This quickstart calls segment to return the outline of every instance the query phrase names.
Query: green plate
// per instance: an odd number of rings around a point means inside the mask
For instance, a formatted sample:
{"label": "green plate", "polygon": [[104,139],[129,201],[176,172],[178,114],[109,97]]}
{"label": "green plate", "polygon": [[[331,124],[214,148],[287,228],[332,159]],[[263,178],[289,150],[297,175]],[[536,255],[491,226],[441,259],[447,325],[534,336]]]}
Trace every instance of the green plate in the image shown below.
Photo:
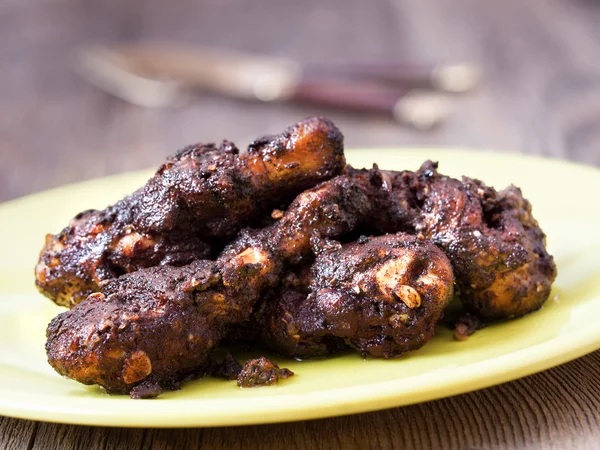
{"label": "green plate", "polygon": [[600,172],[596,169],[560,161],[509,154],[458,151],[451,149],[367,149],[347,151],[348,161],[357,167],[369,166],[375,161],[384,169],[416,169],[426,159],[439,160],[442,173],[458,176],[463,174],[482,179],[500,189],[511,183],[521,187],[534,206],[534,212],[548,236],[549,251],[555,256],[559,274],[550,298],[542,310],[521,319],[489,326],[464,342],[454,341],[451,332],[440,327],[434,339],[422,349],[393,360],[365,360],[357,354],[348,354],[324,360],[301,362],[274,358],[295,372],[295,376],[274,387],[241,390],[232,382],[213,379],[203,379],[188,383],[179,391],[165,393],[155,400],[131,400],[125,396],[109,396],[98,387],[88,387],[58,376],[46,362],[44,347],[46,325],[61,309],[37,293],[33,285],[33,269],[46,232],[58,232],[76,212],[92,207],[103,207],[135,189],[149,177],[149,171],[125,174],[59,188],[0,205],[1,236],[0,257],[0,414],[30,419],[93,425],[171,427],[236,425],[299,420],[363,412],[420,402],[470,391],[515,379],[565,362],[600,348],[600,241],[600,211],[595,196],[600,190]]}

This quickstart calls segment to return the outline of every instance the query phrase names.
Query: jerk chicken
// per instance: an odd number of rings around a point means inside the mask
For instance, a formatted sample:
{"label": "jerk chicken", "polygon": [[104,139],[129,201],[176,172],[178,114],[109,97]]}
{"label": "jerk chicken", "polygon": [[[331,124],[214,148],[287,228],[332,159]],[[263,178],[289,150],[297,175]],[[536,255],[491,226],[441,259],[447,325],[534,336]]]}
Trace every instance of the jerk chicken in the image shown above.
{"label": "jerk chicken", "polygon": [[277,281],[281,266],[270,249],[264,234],[253,235],[245,233],[215,261],[200,260],[183,267],[161,266],[143,269],[109,281],[100,293],[94,293],[83,302],[56,317],[48,327],[46,348],[49,362],[59,373],[85,384],[99,384],[112,393],[128,393],[132,396],[158,394],[161,390],[177,388],[181,382],[202,372],[211,352],[227,332],[229,326],[247,319],[259,294]]}
{"label": "jerk chicken", "polygon": [[[545,236],[531,213],[531,206],[514,185],[499,192],[479,181],[464,177],[462,181],[438,174],[436,164],[428,161],[416,172],[381,171],[376,167],[367,172],[347,169],[347,175],[323,184],[331,191],[343,180],[347,183],[342,189],[354,198],[360,229],[371,234],[388,233],[403,230],[416,234],[422,243],[429,239],[445,252],[453,267],[462,302],[471,314],[460,319],[455,332],[457,339],[463,340],[490,320],[515,318],[539,309],[548,297],[557,272],[552,258],[545,249]],[[373,356],[394,356],[419,347],[419,338],[426,342],[433,334],[433,325],[441,316],[442,309],[452,297],[452,289],[439,289],[436,298],[442,306],[435,311],[417,311],[436,319],[429,322],[429,331],[419,327],[385,327],[383,322],[393,314],[377,303],[380,290],[351,292],[347,286],[340,290],[338,284],[343,273],[350,281],[362,276],[367,261],[377,261],[360,252],[370,246],[361,246],[360,242],[339,248],[339,244],[310,266],[305,265],[283,280],[279,288],[260,304],[249,323],[233,331],[232,341],[254,339],[286,356],[301,358],[327,355],[348,346]],[[387,236],[372,239],[383,255],[394,246],[394,238]],[[431,252],[420,259],[414,255],[406,261],[434,261],[436,252]],[[369,339],[379,345],[356,344]],[[418,338],[414,342],[405,336],[411,333]],[[393,315],[406,321],[406,313]],[[406,334],[397,338],[400,330]],[[397,343],[406,338],[403,346]],[[439,287],[446,286],[441,280]]]}
{"label": "jerk chicken", "polygon": [[[128,393],[135,398],[155,397],[162,389],[175,389],[185,380],[212,372],[210,354],[228,336],[243,334],[246,340],[262,342],[282,354],[301,358],[328,355],[346,347],[374,357],[393,357],[420,347],[431,338],[446,306],[456,291],[472,316],[482,321],[517,317],[538,309],[547,298],[557,270],[545,247],[545,236],[531,214],[531,206],[515,186],[499,192],[475,179],[454,179],[438,173],[436,164],[428,161],[416,172],[345,168],[341,133],[326,119],[305,119],[278,136],[259,139],[243,155],[231,144],[189,147],[170,159],[144,187],[107,210],[84,212],[57,236],[49,235],[36,270],[37,286],[58,303],[74,308],[57,316],[47,328],[47,358],[58,373],[86,384],[98,384],[113,393]],[[271,223],[265,225],[265,216],[274,208]],[[249,374],[266,365],[248,365]],[[224,246],[216,260],[208,259]]]}
{"label": "jerk chicken", "polygon": [[181,266],[208,257],[221,246],[231,240],[242,227],[254,224],[274,208],[284,205],[305,189],[340,173],[344,166],[343,137],[337,128],[326,118],[310,118],[296,124],[279,135],[261,138],[250,144],[247,152],[242,154],[233,143],[225,141],[218,147],[213,144],[188,146],[169,159],[142,188],[105,210],[90,210],[79,213],[59,235],[48,235],[36,269],[36,285],[42,293],[61,305],[71,307],[98,290],[101,282],[146,267],[161,265]]}
{"label": "jerk chicken", "polygon": [[48,327],[46,348],[49,362],[59,373],[86,384],[99,384],[109,392],[130,394],[135,397],[139,391],[170,389],[202,370],[211,352],[234,326],[248,320],[255,302],[280,282],[286,266],[298,264],[329,247],[331,240],[349,233],[370,221],[382,181],[370,171],[350,171],[347,175],[339,176],[299,195],[277,223],[257,231],[244,230],[223,252],[216,261],[199,260],[182,267],[161,266],[143,269],[109,281],[99,293],[95,293],[72,309],[57,316]]}
{"label": "jerk chicken", "polygon": [[318,255],[307,276],[306,271],[293,281],[288,280],[280,291],[261,305],[254,317],[254,327],[264,345],[288,356],[304,358],[327,355],[347,346],[374,357],[392,357],[419,348],[433,336],[436,325],[453,294],[454,279],[452,267],[444,253],[431,243],[403,233],[370,238],[362,237],[356,242],[331,248]]}
{"label": "jerk chicken", "polygon": [[540,308],[547,299],[557,272],[552,256],[545,249],[545,235],[532,215],[531,205],[522,195],[521,191],[513,186],[501,191],[486,186],[483,182],[465,177],[460,181],[437,173],[437,164],[427,161],[415,175],[414,187],[420,207],[419,217],[416,228],[420,236],[433,241],[446,253],[454,267],[461,300],[468,310],[485,320],[506,319],[522,316]]}

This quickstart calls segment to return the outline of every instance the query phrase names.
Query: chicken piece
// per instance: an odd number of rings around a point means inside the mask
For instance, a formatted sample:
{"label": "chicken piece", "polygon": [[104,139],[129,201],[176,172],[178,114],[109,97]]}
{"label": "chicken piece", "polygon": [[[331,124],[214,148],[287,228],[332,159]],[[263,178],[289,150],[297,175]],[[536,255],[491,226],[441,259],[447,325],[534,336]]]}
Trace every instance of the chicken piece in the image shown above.
{"label": "chicken piece", "polygon": [[369,170],[357,170],[350,167],[346,168],[345,174],[332,179],[302,193],[294,201],[288,210],[279,221],[273,235],[279,250],[289,264],[299,264],[330,248],[328,239],[336,239],[366,231],[377,234],[402,231],[414,233],[414,223],[417,217],[414,208],[409,207],[409,187],[399,176],[394,179],[375,167]]}
{"label": "chicken piece", "polygon": [[268,247],[268,240],[261,234],[244,233],[217,261],[197,261],[183,267],[161,266],[140,270],[109,281],[105,284],[101,293],[94,293],[76,307],[57,316],[48,326],[46,347],[49,362],[57,372],[85,384],[99,384],[111,393],[130,393],[133,397],[148,386],[159,386],[161,390],[177,388],[182,381],[201,373],[210,353],[225,335],[230,325],[247,319],[259,293],[277,281],[280,265]]}
{"label": "chicken piece", "polygon": [[263,356],[259,358],[248,360],[240,372],[237,378],[237,382],[238,386],[243,388],[268,386],[277,384],[280,379],[285,379],[295,375],[292,371],[286,368],[281,369],[278,365],[272,362]]}
{"label": "chicken piece", "polygon": [[305,276],[299,277],[299,283],[294,286],[286,285],[278,296],[262,304],[254,317],[262,342],[287,356],[304,358],[327,355],[347,346],[374,357],[393,357],[420,347],[430,340],[446,306],[453,296],[454,277],[450,262],[440,249],[431,243],[403,233],[369,238],[363,236],[356,242],[325,251],[317,257],[311,269],[311,282],[307,288]]}
{"label": "chicken piece", "polygon": [[35,270],[37,286],[41,292],[60,305],[72,307],[99,289],[100,282],[146,267],[161,265],[183,266],[195,260],[208,257],[233,238],[242,227],[255,224],[274,208],[284,206],[303,190],[340,173],[345,165],[342,134],[328,119],[309,118],[294,125],[279,135],[259,139],[250,145],[247,152],[242,155],[231,142],[224,142],[218,147],[212,144],[188,146],[169,159],[145,185],[133,194],[102,211],[92,210],[81,212],[59,235],[48,235]]}
{"label": "chicken piece", "polygon": [[223,339],[232,326],[248,320],[253,306],[260,296],[272,290],[282,279],[282,265],[306,259],[330,237],[353,231],[366,216],[362,208],[372,208],[366,197],[377,187],[371,183],[368,170],[335,178],[299,195],[278,222],[257,232],[243,231],[223,252],[216,261],[198,261],[183,267],[162,266],[140,270],[106,282],[101,293],[93,294],[72,309],[56,317],[48,327],[46,348],[49,362],[58,373],[86,384],[97,384],[114,393],[130,393],[133,397],[148,396],[163,389],[172,389],[196,373],[200,373],[207,362],[210,351]]}
{"label": "chicken piece", "polygon": [[522,316],[540,308],[549,296],[551,287],[557,272],[552,256],[547,253],[545,246],[545,235],[532,215],[531,205],[522,195],[521,190],[513,186],[501,191],[486,186],[483,182],[465,177],[461,181],[441,175],[437,172],[437,165],[429,161],[425,163],[415,175],[414,189],[421,205],[419,218],[416,228],[421,237],[431,240],[443,249],[453,264],[461,299],[467,310],[485,320],[508,319]]}

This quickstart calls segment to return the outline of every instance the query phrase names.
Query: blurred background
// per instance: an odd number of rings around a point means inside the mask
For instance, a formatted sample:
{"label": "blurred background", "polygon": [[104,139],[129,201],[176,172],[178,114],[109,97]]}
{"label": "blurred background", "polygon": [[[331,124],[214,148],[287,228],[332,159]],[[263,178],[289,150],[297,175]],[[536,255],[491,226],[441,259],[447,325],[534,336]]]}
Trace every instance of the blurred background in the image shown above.
{"label": "blurred background", "polygon": [[[589,0],[417,0],[336,0],[332,1],[220,0],[102,0],[0,0],[0,201],[71,182],[129,170],[158,166],[165,157],[186,144],[229,139],[243,147],[260,135],[278,132],[303,117],[318,114],[329,116],[344,131],[347,147],[453,146],[546,155],[599,165],[600,157],[600,2]],[[395,121],[390,113],[371,114],[288,101],[268,102],[241,100],[195,89],[183,104],[149,108],[138,106],[95,87],[77,68],[77,51],[99,45],[109,48],[149,42],[165,42],[190,49],[208,47],[281,57],[301,64],[326,65],[333,61],[351,63],[360,62],[417,67],[422,78],[441,64],[467,63],[482,76],[476,86],[462,94],[443,94],[450,112],[438,126],[423,131]]]}

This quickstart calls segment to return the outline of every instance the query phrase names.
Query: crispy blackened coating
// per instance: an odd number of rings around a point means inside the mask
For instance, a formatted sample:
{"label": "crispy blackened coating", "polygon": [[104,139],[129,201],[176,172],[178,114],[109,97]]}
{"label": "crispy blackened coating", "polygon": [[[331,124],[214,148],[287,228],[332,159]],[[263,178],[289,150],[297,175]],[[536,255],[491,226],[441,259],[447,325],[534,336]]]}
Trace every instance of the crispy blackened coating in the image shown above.
{"label": "crispy blackened coating", "polygon": [[[453,266],[466,305],[485,318],[514,317],[535,309],[546,299],[556,270],[544,247],[544,236],[531,214],[531,208],[514,187],[499,193],[474,180],[458,181],[438,174],[433,163],[426,163],[417,173],[348,169],[346,173],[299,194],[284,214],[274,214],[276,224],[256,232],[242,232],[215,262],[199,261],[180,268],[162,266],[133,273],[107,283],[102,294],[95,294],[72,310],[58,316],[49,326],[46,345],[50,364],[62,374],[87,384],[99,384],[112,392],[130,393],[134,397],[151,396],[163,389],[170,389],[204,369],[210,352],[234,326],[246,322],[257,299],[270,295],[286,279],[280,300],[273,302],[279,309],[265,311],[277,320],[266,323],[274,345],[289,354],[309,356],[325,354],[347,344],[368,355],[389,357],[417,348],[429,339],[442,310],[452,294],[452,272],[445,256],[424,238],[430,238],[446,252]],[[418,238],[401,234],[368,239],[342,247],[335,240],[347,240],[364,231],[375,234],[405,231],[418,234]],[[310,284],[300,269],[297,283],[285,276],[289,270],[313,264]]]}
{"label": "crispy blackened coating", "polygon": [[309,257],[314,250],[324,246],[327,238],[354,230],[364,215],[359,211],[368,204],[362,194],[373,188],[367,171],[338,177],[298,196],[280,220],[273,225],[255,232],[243,231],[223,252],[215,262],[199,261],[180,268],[165,266],[143,269],[109,281],[100,293],[92,294],[88,299],[56,317],[48,327],[46,348],[49,362],[59,373],[86,384],[99,384],[111,392],[135,395],[157,392],[158,388],[171,389],[195,373],[200,373],[206,365],[209,354],[224,337],[232,326],[248,320],[253,306],[260,296],[272,290],[281,279],[283,266]]}
{"label": "crispy blackened coating", "polygon": [[243,388],[267,386],[277,384],[280,379],[285,379],[295,375],[292,371],[286,368],[281,369],[278,365],[272,362],[263,356],[259,358],[248,360],[239,374],[237,378],[237,385]]}
{"label": "crispy blackened coating", "polygon": [[499,192],[480,181],[464,177],[461,181],[441,175],[437,172],[437,165],[427,161],[415,175],[414,188],[420,204],[420,216],[416,227],[421,236],[431,240],[443,249],[453,264],[462,302],[468,310],[485,320],[504,319],[519,317],[540,308],[549,296],[552,283],[556,276],[556,267],[545,247],[545,235],[532,215],[531,205],[522,195],[521,190],[513,186]]}
{"label": "crispy blackened coating", "polygon": [[[286,303],[283,299],[284,294],[296,297],[299,301],[303,301],[309,293],[309,287],[312,280],[311,269],[314,258],[307,257],[305,262],[299,266],[287,266],[278,285],[272,290],[263,294],[257,303],[249,320],[232,327],[223,341],[223,345],[236,347],[248,350],[254,348],[258,344],[263,343],[262,347],[278,350],[279,346],[273,343],[273,339],[277,339],[278,335],[272,336],[268,330],[276,329],[276,325],[265,326],[265,313],[273,308],[286,308]],[[283,338],[280,345],[285,345],[289,341]],[[280,351],[280,353],[290,355],[291,351]],[[269,313],[274,317],[279,316],[275,313]]]}
{"label": "crispy blackened coating", "polygon": [[99,384],[112,393],[145,392],[144,386],[159,387],[163,389],[177,388],[182,381],[202,372],[210,353],[225,335],[229,326],[247,319],[259,293],[277,282],[280,266],[260,234],[245,233],[215,261],[197,261],[183,267],[162,266],[140,270],[107,282],[102,292],[93,294],[77,306],[57,316],[48,326],[46,347],[49,362],[57,372],[85,384]]}
{"label": "crispy blackened coating", "polygon": [[255,316],[264,343],[287,356],[304,357],[324,356],[347,346],[374,357],[393,357],[421,347],[431,338],[444,309],[453,296],[454,277],[451,264],[441,250],[431,243],[403,233],[369,238],[363,237],[356,242],[325,251],[317,257],[311,269],[311,282],[308,288],[302,280],[296,287],[285,286],[278,296],[261,305]]}
{"label": "crispy blackened coating", "polygon": [[188,146],[169,159],[145,185],[133,194],[102,211],[92,210],[81,212],[59,235],[48,235],[36,269],[36,284],[40,291],[60,305],[72,307],[99,289],[100,282],[143,268],[161,265],[181,266],[206,257],[232,238],[242,227],[255,224],[273,208],[284,205],[305,189],[340,173],[345,165],[342,134],[329,120],[321,118],[310,118],[296,124],[279,135],[261,138],[250,145],[247,152],[243,154],[229,141],[218,147],[212,144]]}
{"label": "crispy blackened coating", "polygon": [[295,199],[274,229],[273,238],[286,261],[291,264],[299,264],[329,248],[328,240],[355,234],[364,230],[380,233],[403,231],[414,231],[415,212],[406,206],[408,202],[406,198],[408,189],[400,178],[393,180],[375,166],[372,170],[356,170],[348,167],[345,174],[332,179],[302,193]]}

